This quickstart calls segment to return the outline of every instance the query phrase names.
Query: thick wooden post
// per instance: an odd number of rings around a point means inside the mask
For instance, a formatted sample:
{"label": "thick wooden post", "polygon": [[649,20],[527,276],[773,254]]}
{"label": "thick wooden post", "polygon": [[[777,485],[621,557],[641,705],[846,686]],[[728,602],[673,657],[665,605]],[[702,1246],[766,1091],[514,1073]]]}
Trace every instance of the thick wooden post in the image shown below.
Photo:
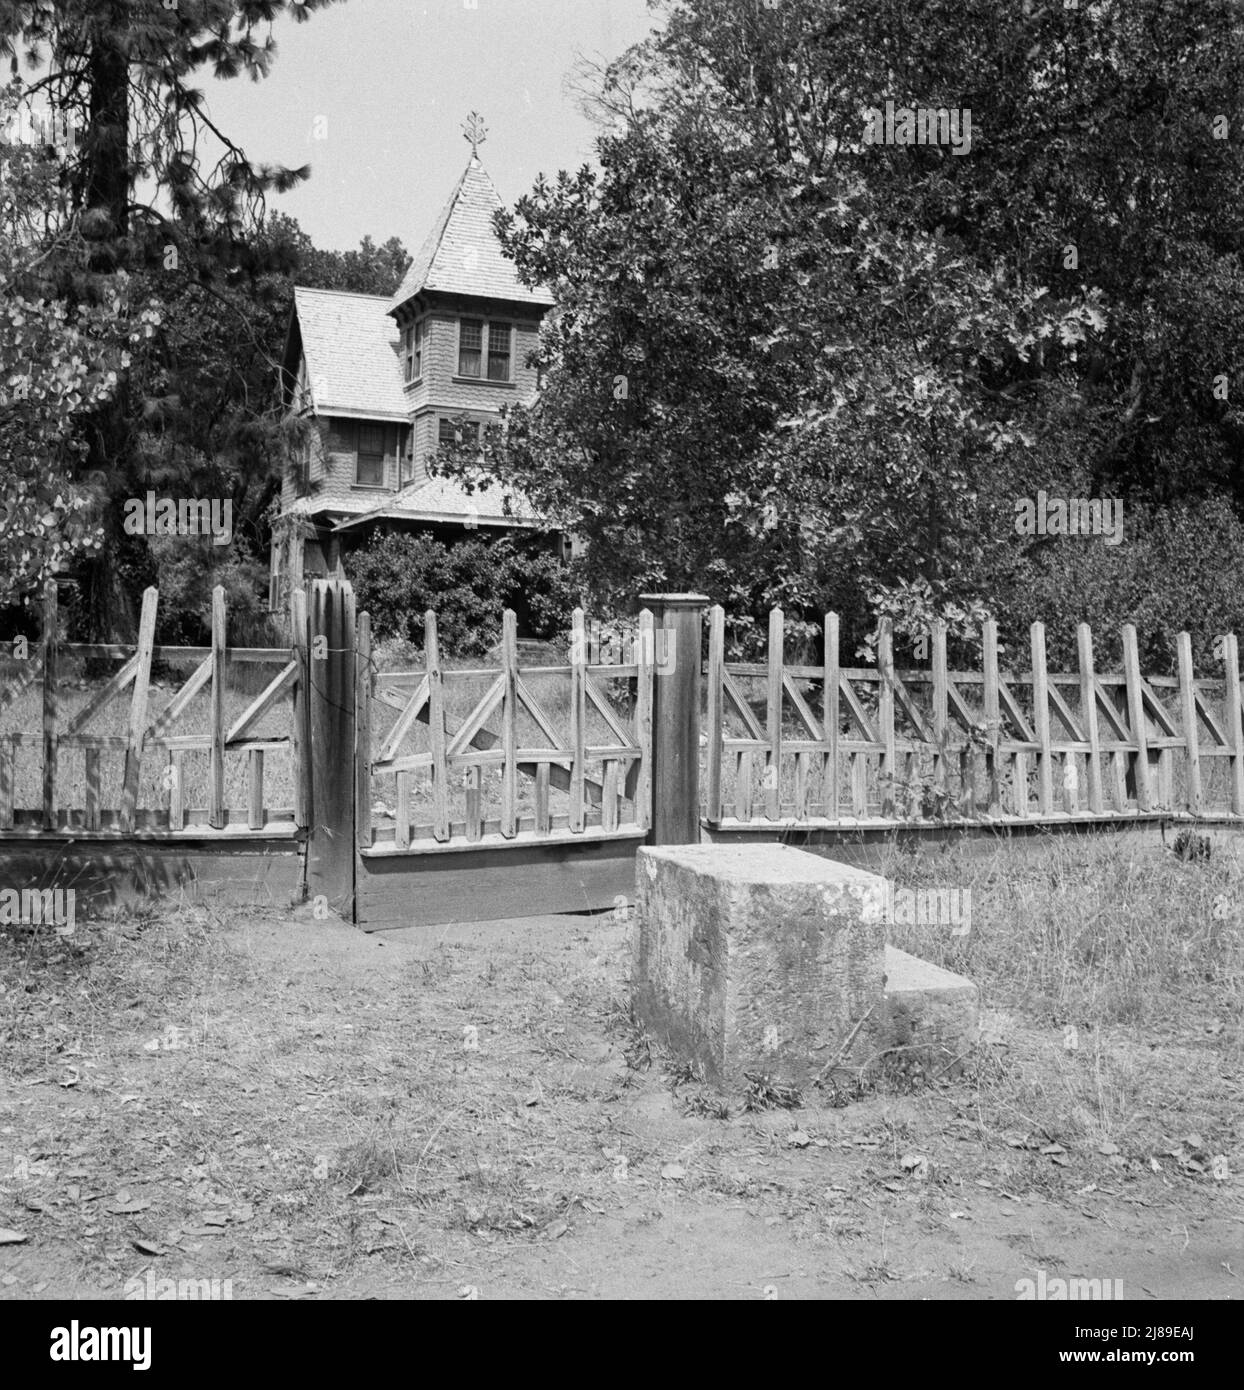
{"label": "thick wooden post", "polygon": [[701,594],[642,594],[639,602],[653,613],[658,661],[654,678],[652,761],[653,817],[648,842],[655,845],[694,844],[700,841],[700,770],[701,648],[702,612],[710,600]]}
{"label": "thick wooden post", "polygon": [[309,630],[309,665],[312,789],[311,826],[308,848],[308,894],[313,899],[323,894],[330,908],[347,921],[354,921],[355,830],[354,821],[356,735],[355,702],[355,596],[347,580],[314,581],[310,597]]}

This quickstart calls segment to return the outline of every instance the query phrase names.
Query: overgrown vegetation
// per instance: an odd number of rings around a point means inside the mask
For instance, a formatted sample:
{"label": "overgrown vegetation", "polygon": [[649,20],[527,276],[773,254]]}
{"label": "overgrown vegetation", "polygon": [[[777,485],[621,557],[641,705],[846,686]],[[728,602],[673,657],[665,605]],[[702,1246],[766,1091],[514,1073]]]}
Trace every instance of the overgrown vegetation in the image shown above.
{"label": "overgrown vegetation", "polygon": [[[546,1279],[550,1241],[593,1282],[642,1250],[640,1293],[662,1261],[676,1261],[678,1279],[734,1212],[769,1238],[786,1231],[795,1268],[815,1257],[828,1278],[915,1277],[912,1270],[977,1264],[980,1280],[1015,1233],[1052,1228],[1060,1258],[1092,1266],[1083,1246],[1100,1229],[1113,1270],[1134,1249],[1203,1220],[1237,1230],[1240,1154],[1241,870],[1228,848],[1191,863],[1151,842],[1058,838],[1043,846],[894,858],[882,867],[901,885],[972,888],[972,933],[960,940],[942,928],[894,929],[895,943],[970,971],[982,989],[984,1036],[966,1074],[952,1081],[880,1075],[864,1086],[811,1087],[800,1097],[758,1078],[747,1095],[716,1096],[693,1068],[671,1068],[627,1020],[623,921],[617,915],[372,937],[308,918],[295,923],[258,904],[233,914],[183,902],[80,924],[73,935],[0,929],[0,1057],[12,1104],[0,1107],[0,1224],[28,1238],[7,1254],[21,1295],[41,1279],[106,1296],[143,1269],[234,1278],[234,1296],[455,1292]],[[731,1234],[720,1278],[742,1280],[747,1244]],[[1014,1254],[1000,1263],[1006,1297],[1018,1271]],[[891,1252],[871,1247],[883,1225]],[[677,1203],[677,1247],[666,1218]]]}
{"label": "overgrown vegetation", "polygon": [[[548,387],[531,409],[514,411],[506,448],[494,447],[491,470],[593,544],[592,582],[601,596],[625,603],[642,588],[702,589],[738,618],[783,605],[790,625],[837,610],[849,650],[869,633],[878,612],[902,610],[914,626],[988,607],[1017,642],[1035,610],[1065,644],[1079,619],[1136,620],[1161,666],[1169,666],[1171,623],[1208,635],[1237,621],[1244,339],[1244,157],[1234,133],[1244,124],[1244,28],[1233,0],[1111,0],[1078,6],[938,0],[920,5],[839,6],[824,0],[668,0],[664,30],[611,64],[588,96],[601,125],[599,168],[540,181],[497,226],[524,277],[550,285],[558,298],[540,349]],[[1122,499],[1125,542],[1016,535],[1016,502],[1042,490],[1053,497]],[[886,104],[970,112],[971,148],[864,144],[864,112]],[[1198,533],[1202,540],[1193,581],[1185,559]]]}
{"label": "overgrown vegetation", "polygon": [[514,607],[523,628],[536,637],[562,636],[568,630],[571,611],[578,601],[577,573],[548,551],[522,547],[508,540],[469,539],[450,544],[418,533],[379,534],[346,559],[347,573],[356,590],[358,610],[370,613],[375,636],[423,645],[425,613],[430,609],[437,613],[438,635],[445,654],[468,656],[486,652],[500,637],[503,608]]}

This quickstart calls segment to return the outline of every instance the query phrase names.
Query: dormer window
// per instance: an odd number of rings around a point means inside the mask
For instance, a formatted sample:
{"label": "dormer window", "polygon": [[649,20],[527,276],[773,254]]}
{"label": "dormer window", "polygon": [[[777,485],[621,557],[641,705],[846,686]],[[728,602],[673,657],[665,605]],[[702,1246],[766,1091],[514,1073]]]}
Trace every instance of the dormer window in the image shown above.
{"label": "dormer window", "polygon": [[478,379],[484,376],[486,363],[486,380],[508,383],[511,379],[512,325],[508,322],[465,318],[460,320],[460,332],[458,373],[460,377]]}

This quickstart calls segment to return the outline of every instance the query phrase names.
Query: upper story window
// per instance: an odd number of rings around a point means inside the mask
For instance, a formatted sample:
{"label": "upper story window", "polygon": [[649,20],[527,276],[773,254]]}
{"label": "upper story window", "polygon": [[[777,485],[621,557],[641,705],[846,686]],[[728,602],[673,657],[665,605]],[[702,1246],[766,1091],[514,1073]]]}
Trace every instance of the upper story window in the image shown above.
{"label": "upper story window", "polygon": [[358,437],[356,483],[361,486],[382,487],[384,483],[385,426],[359,422],[358,427]]}
{"label": "upper story window", "polygon": [[423,321],[421,320],[405,328],[403,335],[404,380],[408,383],[422,379],[422,360],[424,329]]}
{"label": "upper story window", "polygon": [[508,322],[465,318],[460,320],[460,331],[458,376],[470,378],[485,378],[492,381],[507,382],[511,380],[512,324]]}
{"label": "upper story window", "polygon": [[408,383],[422,379],[422,359],[424,332],[424,321],[420,320],[415,323],[407,326],[403,333],[402,348],[404,363],[404,380]]}

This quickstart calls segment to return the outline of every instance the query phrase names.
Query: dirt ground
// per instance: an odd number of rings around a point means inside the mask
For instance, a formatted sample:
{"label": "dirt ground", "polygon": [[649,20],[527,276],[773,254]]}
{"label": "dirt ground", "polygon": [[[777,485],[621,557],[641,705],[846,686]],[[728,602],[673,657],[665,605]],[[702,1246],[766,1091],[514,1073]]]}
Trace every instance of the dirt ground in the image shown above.
{"label": "dirt ground", "polygon": [[1020,1279],[1083,1277],[1117,1280],[1128,1299],[1238,1298],[1244,1269],[1240,1079],[1212,1025],[1175,1034],[1125,1028],[1068,1054],[1062,1022],[988,1012],[980,1060],[968,1077],[908,1094],[893,1086],[848,1103],[818,1091],[796,1109],[747,1110],[736,1100],[721,1118],[713,1094],[675,1071],[631,1025],[625,1009],[625,925],[608,913],[368,935],[301,910],[218,914],[190,906],[79,927],[70,938],[5,936],[0,954],[4,1056],[0,1077],[0,1298],[125,1297],[128,1279],[230,1279],[232,1298],[684,1298],[1015,1299]]}

